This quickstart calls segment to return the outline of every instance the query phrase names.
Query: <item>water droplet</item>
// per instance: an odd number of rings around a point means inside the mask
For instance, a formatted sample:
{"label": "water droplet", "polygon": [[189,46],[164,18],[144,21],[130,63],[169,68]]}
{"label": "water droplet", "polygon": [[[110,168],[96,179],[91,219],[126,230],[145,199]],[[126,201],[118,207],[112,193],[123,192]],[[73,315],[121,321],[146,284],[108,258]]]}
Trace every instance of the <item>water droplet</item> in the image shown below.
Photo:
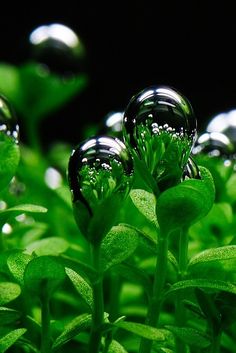
{"label": "water droplet", "polygon": [[123,122],[124,112],[118,111],[114,112],[111,112],[106,115],[104,120],[105,120],[106,135],[107,134],[108,134],[112,136],[120,138],[122,135]]}
{"label": "water droplet", "polygon": [[200,171],[197,164],[196,163],[192,157],[190,156],[186,165],[184,169],[183,176],[182,175],[182,180],[193,179],[201,179]]}
{"label": "water droplet", "polygon": [[234,150],[234,146],[233,145],[229,139],[225,134],[218,132],[208,132],[201,134],[198,138],[192,151],[193,155],[202,154],[206,154],[211,157],[221,157],[225,159],[230,157],[232,154]]}
{"label": "water droplet", "polygon": [[211,119],[207,126],[206,131],[210,133],[216,132],[224,134],[230,141],[233,145],[234,147],[234,154],[236,151],[236,110],[231,110],[228,112],[222,113],[217,115]]}
{"label": "water droplet", "polygon": [[156,87],[149,87],[132,97],[124,113],[124,139],[127,144],[134,148],[140,159],[144,160],[149,170],[157,180],[162,176],[168,174],[168,170],[171,164],[173,169],[175,163],[182,171],[186,164],[193,144],[196,137],[196,121],[192,107],[188,100],[173,88],[158,86]]}
{"label": "water droplet", "polygon": [[29,39],[31,46],[32,57],[38,62],[43,65],[45,65],[53,72],[64,75],[69,75],[78,74],[85,71],[85,47],[76,33],[70,28],[62,24],[54,23],[53,24],[43,25],[34,29],[30,35]]}
{"label": "water droplet", "polygon": [[68,178],[73,197],[73,202],[80,201],[85,204],[91,214],[94,207],[95,207],[105,199],[109,197],[114,193],[120,193],[125,197],[130,190],[133,179],[133,166],[131,157],[125,145],[117,138],[102,136],[91,138],[83,142],[73,151],[69,161],[68,172]]}
{"label": "water droplet", "polygon": [[62,183],[62,177],[60,173],[54,168],[52,167],[48,167],[46,171],[44,177],[45,182],[50,189],[56,189],[60,187]]}
{"label": "water droplet", "polygon": [[14,139],[16,143],[18,143],[19,133],[19,125],[18,127],[16,116],[14,111],[11,105],[7,99],[1,95],[0,96],[0,134],[1,138],[4,136],[8,136]]}

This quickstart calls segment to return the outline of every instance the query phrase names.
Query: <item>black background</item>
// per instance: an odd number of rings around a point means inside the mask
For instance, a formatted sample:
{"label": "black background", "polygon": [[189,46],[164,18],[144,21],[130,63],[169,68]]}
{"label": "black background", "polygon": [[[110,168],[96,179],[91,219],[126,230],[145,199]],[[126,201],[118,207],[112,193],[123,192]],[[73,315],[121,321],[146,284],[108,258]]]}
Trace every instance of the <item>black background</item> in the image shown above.
{"label": "black background", "polygon": [[9,9],[1,8],[0,35],[0,62],[7,62],[16,65],[28,60],[28,37],[30,32],[39,25],[57,22],[67,25],[77,32],[87,48],[87,70],[90,80],[89,85],[85,91],[76,97],[58,112],[51,115],[42,125],[43,137],[48,141],[62,139],[76,144],[81,137],[81,132],[86,122],[100,122],[108,112],[125,109],[131,97],[147,86],[163,84],[174,87],[184,94],[191,102],[198,120],[199,131],[203,130],[208,119],[216,114],[236,107],[236,18],[233,4],[202,1],[189,1],[187,5],[180,1],[173,2],[167,1],[129,1],[125,2],[79,2],[47,3],[37,2],[27,5],[22,2],[18,9],[14,3],[8,3]]}

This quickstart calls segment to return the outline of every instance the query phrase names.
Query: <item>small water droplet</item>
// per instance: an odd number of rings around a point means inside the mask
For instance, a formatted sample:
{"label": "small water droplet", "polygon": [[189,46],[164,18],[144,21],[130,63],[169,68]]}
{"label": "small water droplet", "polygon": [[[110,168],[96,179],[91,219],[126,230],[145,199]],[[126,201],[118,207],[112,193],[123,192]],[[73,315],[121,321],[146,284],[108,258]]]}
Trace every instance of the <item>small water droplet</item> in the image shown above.
{"label": "small water droplet", "polygon": [[230,140],[229,139],[225,134],[218,132],[208,132],[201,134],[198,138],[192,151],[193,155],[202,154],[206,154],[210,157],[221,157],[225,159],[227,159],[231,156],[234,151],[234,147]]}
{"label": "small water droplet", "polygon": [[73,30],[67,26],[57,23],[51,23],[53,24],[43,25],[38,27],[32,31],[29,38],[31,49],[33,59],[43,65],[46,65],[50,71],[67,76],[77,74],[84,72],[85,66],[85,48],[81,40]]}
{"label": "small water droplet", "polygon": [[182,180],[193,179],[201,179],[200,171],[197,164],[196,163],[192,157],[190,156],[186,165],[184,169],[183,176],[182,175]]}
{"label": "small water droplet", "polygon": [[134,148],[140,159],[144,160],[149,170],[157,180],[165,174],[168,174],[169,167],[175,164],[179,168],[183,169],[187,162],[193,144],[196,138],[196,121],[192,107],[187,98],[174,89],[166,86],[158,86],[156,87],[149,87],[132,97],[124,113],[124,139],[127,145]]}
{"label": "small water droplet", "polygon": [[85,204],[89,211],[92,213],[92,209],[105,199],[118,192],[125,197],[130,190],[133,179],[133,166],[131,157],[125,145],[117,138],[102,136],[91,138],[83,142],[73,151],[69,161],[68,170],[68,178],[73,197],[73,202],[80,201]]}
{"label": "small water droplet", "polygon": [[60,187],[62,183],[62,177],[60,173],[54,168],[52,167],[48,167],[46,171],[44,177],[45,182],[50,189],[56,189]]}
{"label": "small water droplet", "polygon": [[0,136],[8,136],[13,138],[16,143],[18,143],[19,133],[19,125],[18,127],[16,116],[12,106],[8,100],[7,99],[7,98],[0,95]]}

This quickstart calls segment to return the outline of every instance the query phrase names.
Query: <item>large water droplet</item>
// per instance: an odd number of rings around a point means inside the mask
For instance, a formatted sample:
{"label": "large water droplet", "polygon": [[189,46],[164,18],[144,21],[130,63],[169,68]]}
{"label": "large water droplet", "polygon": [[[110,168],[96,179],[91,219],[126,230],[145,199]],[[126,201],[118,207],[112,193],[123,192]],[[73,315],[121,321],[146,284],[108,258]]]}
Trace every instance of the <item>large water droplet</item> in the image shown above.
{"label": "large water droplet", "polygon": [[204,154],[205,154],[211,157],[221,157],[225,159],[230,157],[234,151],[234,147],[230,140],[225,134],[218,132],[208,132],[201,134],[198,138],[192,151],[193,155]]}
{"label": "large water droplet", "polygon": [[102,136],[91,138],[83,142],[73,151],[69,161],[68,172],[68,178],[73,197],[73,202],[80,201],[85,204],[91,214],[94,208],[105,199],[109,197],[114,193],[121,193],[124,198],[130,190],[133,179],[133,166],[131,157],[125,145],[117,138]]}
{"label": "large water droplet", "polygon": [[124,113],[124,136],[125,142],[135,149],[140,159],[144,160],[151,174],[158,180],[168,174],[170,169],[174,170],[179,168],[181,174],[187,162],[194,141],[196,137],[196,121],[192,107],[188,100],[178,92],[172,88],[163,86],[149,87],[138,93],[137,95],[133,96]]}
{"label": "large water droplet", "polygon": [[54,23],[52,24],[40,26],[32,31],[29,38],[31,46],[32,57],[41,64],[45,65],[53,72],[65,75],[78,74],[84,71],[85,65],[85,47],[76,33],[70,28],[62,24]]}
{"label": "large water droplet", "polygon": [[186,165],[184,169],[183,176],[182,175],[182,180],[193,179],[201,179],[200,171],[197,164],[191,156],[190,156]]}
{"label": "large water droplet", "polygon": [[16,143],[18,143],[19,133],[19,125],[18,127],[16,116],[14,111],[11,105],[7,99],[1,95],[0,96],[0,138],[1,140],[4,136],[8,136],[14,139]]}
{"label": "large water droplet", "polygon": [[230,141],[232,144],[234,148],[234,154],[236,151],[236,110],[231,110],[231,111],[219,114],[214,117],[208,124],[206,130],[209,133],[221,133],[225,135]]}

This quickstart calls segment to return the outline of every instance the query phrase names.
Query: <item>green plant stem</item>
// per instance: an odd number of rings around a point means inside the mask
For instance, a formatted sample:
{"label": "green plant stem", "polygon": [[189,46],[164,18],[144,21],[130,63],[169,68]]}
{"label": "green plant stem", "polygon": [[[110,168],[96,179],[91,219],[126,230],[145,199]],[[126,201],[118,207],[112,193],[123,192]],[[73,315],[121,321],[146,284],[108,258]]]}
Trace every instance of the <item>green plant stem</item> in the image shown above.
{"label": "green plant stem", "polygon": [[117,273],[111,272],[110,277],[110,291],[109,310],[109,318],[111,322],[115,321],[118,317],[119,313],[119,309],[120,303],[119,304],[120,296],[121,282],[120,277]]}
{"label": "green plant stem", "polygon": [[[187,267],[188,259],[188,236],[187,231],[184,229],[180,231],[179,240],[179,270],[178,279],[179,281],[183,280],[186,276]],[[182,327],[186,325],[186,311],[185,307],[183,303],[183,298],[182,293],[178,293],[176,299],[176,309],[175,313],[176,319],[176,325],[180,327]],[[186,344],[183,342],[178,338],[176,338],[176,353],[186,353]]]}
{"label": "green plant stem", "polygon": [[104,308],[103,285],[103,274],[101,268],[101,263],[100,259],[101,255],[100,247],[101,247],[100,243],[98,244],[92,244],[91,248],[92,256],[92,260],[94,269],[96,270],[98,275],[97,280],[93,284],[93,303],[92,324],[90,337],[89,344],[89,353],[99,353],[101,344],[102,333],[101,331],[104,320]]}
{"label": "green plant stem", "polygon": [[48,293],[46,293],[47,288],[46,284],[45,287],[41,289],[43,292],[41,298],[41,324],[42,328],[41,333],[41,353],[50,353],[51,351],[51,345],[50,326],[50,314],[49,301],[49,297]]}
{"label": "green plant stem", "polygon": [[27,120],[27,130],[28,142],[32,149],[41,155],[41,145],[39,135],[39,124],[35,122],[35,119],[31,119],[33,118],[31,116],[30,119]]}
{"label": "green plant stem", "polygon": [[[161,235],[158,241],[157,250],[157,256],[156,267],[154,277],[153,292],[152,297],[150,301],[146,318],[145,324],[151,326],[156,327],[158,323],[161,310],[162,299],[163,295],[163,291],[166,279],[168,246],[168,239],[167,235]],[[139,353],[150,353],[152,346],[152,341],[145,339],[141,339]]]}
{"label": "green plant stem", "polygon": [[221,351],[220,346],[221,342],[222,332],[219,333],[219,334],[214,337],[213,336],[213,340],[210,353],[220,353],[220,349]]}

